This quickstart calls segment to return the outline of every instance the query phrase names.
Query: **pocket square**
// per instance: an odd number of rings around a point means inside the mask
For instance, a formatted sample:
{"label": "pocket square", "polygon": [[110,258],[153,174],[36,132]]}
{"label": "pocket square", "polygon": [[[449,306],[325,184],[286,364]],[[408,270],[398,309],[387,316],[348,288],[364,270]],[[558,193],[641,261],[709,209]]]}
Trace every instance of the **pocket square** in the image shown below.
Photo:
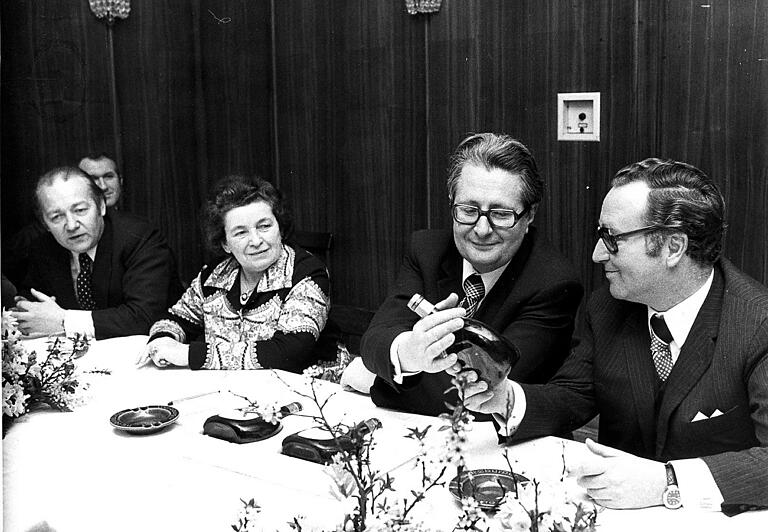
{"label": "pocket square", "polygon": [[695,422],[703,420],[709,419],[707,416],[700,411],[698,411],[691,421],[691,422]]}

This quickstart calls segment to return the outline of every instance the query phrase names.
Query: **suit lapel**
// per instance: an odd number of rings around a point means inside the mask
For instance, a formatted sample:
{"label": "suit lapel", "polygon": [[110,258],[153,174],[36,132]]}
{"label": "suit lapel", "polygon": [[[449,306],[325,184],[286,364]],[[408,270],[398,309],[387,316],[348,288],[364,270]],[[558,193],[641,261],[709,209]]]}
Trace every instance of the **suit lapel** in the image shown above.
{"label": "suit lapel", "polygon": [[702,306],[668,378],[664,395],[659,411],[657,424],[656,452],[658,456],[663,450],[668,430],[669,420],[674,411],[688,394],[711,364],[715,349],[715,342],[718,332],[723,299],[724,285],[722,277],[716,268],[712,287]]}
{"label": "suit lapel", "polygon": [[57,242],[53,241],[53,253],[50,254],[54,259],[54,265],[50,271],[50,277],[52,286],[51,290],[53,295],[56,295],[58,304],[63,308],[68,309],[80,309],[76,296],[72,274],[72,256],[71,252],[59,245]]}
{"label": "suit lapel", "polygon": [[462,259],[455,247],[456,246],[450,245],[451,251],[445,257],[441,264],[442,272],[437,282],[439,294],[448,294],[453,292],[458,294],[460,302],[464,295],[461,283],[462,263]]}
{"label": "suit lapel", "polygon": [[93,266],[93,272],[92,281],[93,293],[97,310],[110,307],[108,299],[110,282],[110,274],[113,269],[111,265],[112,260],[114,243],[112,227],[112,222],[109,215],[104,217],[105,223],[103,232],[99,241]]}
{"label": "suit lapel", "polygon": [[643,447],[650,454],[654,448],[655,420],[655,398],[656,374],[650,351],[650,336],[647,329],[646,318],[646,306],[636,305],[628,316],[618,334],[618,352],[623,354],[627,372],[635,405],[637,420],[643,440]]}

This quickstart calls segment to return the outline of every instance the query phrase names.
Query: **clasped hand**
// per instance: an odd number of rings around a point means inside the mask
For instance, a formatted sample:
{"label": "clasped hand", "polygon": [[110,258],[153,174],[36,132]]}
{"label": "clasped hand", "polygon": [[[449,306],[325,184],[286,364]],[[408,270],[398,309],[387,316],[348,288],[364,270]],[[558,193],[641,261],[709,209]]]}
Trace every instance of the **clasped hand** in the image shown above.
{"label": "clasped hand", "polygon": [[663,492],[666,486],[666,471],[663,463],[639,457],[595,442],[587,438],[586,443],[589,454],[568,467],[569,474],[576,477],[578,485],[586,489],[587,493],[594,501],[603,506],[616,509],[644,508],[661,504]]}
{"label": "clasped hand", "polygon": [[151,361],[157,366],[162,368],[170,366],[175,366],[186,367],[189,365],[188,354],[188,346],[169,337],[160,337],[148,343],[143,349],[136,360],[136,366],[142,366]]}
{"label": "clasped hand", "polygon": [[403,373],[423,372],[437,373],[445,370],[455,364],[457,360],[456,354],[446,354],[445,350],[454,343],[455,337],[453,332],[460,330],[464,325],[463,318],[466,314],[466,310],[458,306],[458,296],[454,292],[435,305],[436,312],[425,316],[415,324],[411,331],[404,333],[400,340],[397,353]]}
{"label": "clasped hand", "polygon": [[25,335],[38,334],[44,334],[48,335],[64,333],[63,327],[65,312],[56,302],[54,297],[49,296],[35,289],[31,289],[31,293],[37,301],[32,301],[20,296],[15,297],[15,306],[11,313],[18,323],[19,330]]}

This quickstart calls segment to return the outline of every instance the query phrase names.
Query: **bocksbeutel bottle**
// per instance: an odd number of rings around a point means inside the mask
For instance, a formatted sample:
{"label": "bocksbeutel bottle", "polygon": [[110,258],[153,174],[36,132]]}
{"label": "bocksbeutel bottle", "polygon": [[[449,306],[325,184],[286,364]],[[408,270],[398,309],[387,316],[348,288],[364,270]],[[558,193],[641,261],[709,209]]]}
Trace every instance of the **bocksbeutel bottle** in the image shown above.
{"label": "bocksbeutel bottle", "polygon": [[336,437],[324,428],[312,428],[287,436],[282,443],[282,454],[318,463],[329,463],[340,450],[353,451],[355,447],[362,444],[363,438],[382,426],[381,421],[376,418],[370,418],[358,423],[345,432],[336,431]]}
{"label": "bocksbeutel bottle", "polygon": [[[445,351],[449,353],[456,353],[460,363],[464,365],[464,369],[472,369],[478,374],[478,378],[487,382],[489,387],[493,387],[507,377],[511,368],[519,361],[520,353],[516,346],[489,326],[473,318],[463,318],[465,327],[453,333],[456,341]],[[419,294],[414,294],[407,306],[421,318],[436,312],[435,306]]]}

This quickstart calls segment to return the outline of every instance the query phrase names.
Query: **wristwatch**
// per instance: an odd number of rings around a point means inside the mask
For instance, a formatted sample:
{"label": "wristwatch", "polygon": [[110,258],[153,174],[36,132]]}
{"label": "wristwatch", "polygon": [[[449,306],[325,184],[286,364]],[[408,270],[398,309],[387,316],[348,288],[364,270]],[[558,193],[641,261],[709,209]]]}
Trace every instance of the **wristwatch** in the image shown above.
{"label": "wristwatch", "polygon": [[673,467],[670,463],[665,463],[667,485],[662,495],[662,501],[665,507],[669,509],[679,509],[682,505],[680,491],[677,484],[677,479]]}

